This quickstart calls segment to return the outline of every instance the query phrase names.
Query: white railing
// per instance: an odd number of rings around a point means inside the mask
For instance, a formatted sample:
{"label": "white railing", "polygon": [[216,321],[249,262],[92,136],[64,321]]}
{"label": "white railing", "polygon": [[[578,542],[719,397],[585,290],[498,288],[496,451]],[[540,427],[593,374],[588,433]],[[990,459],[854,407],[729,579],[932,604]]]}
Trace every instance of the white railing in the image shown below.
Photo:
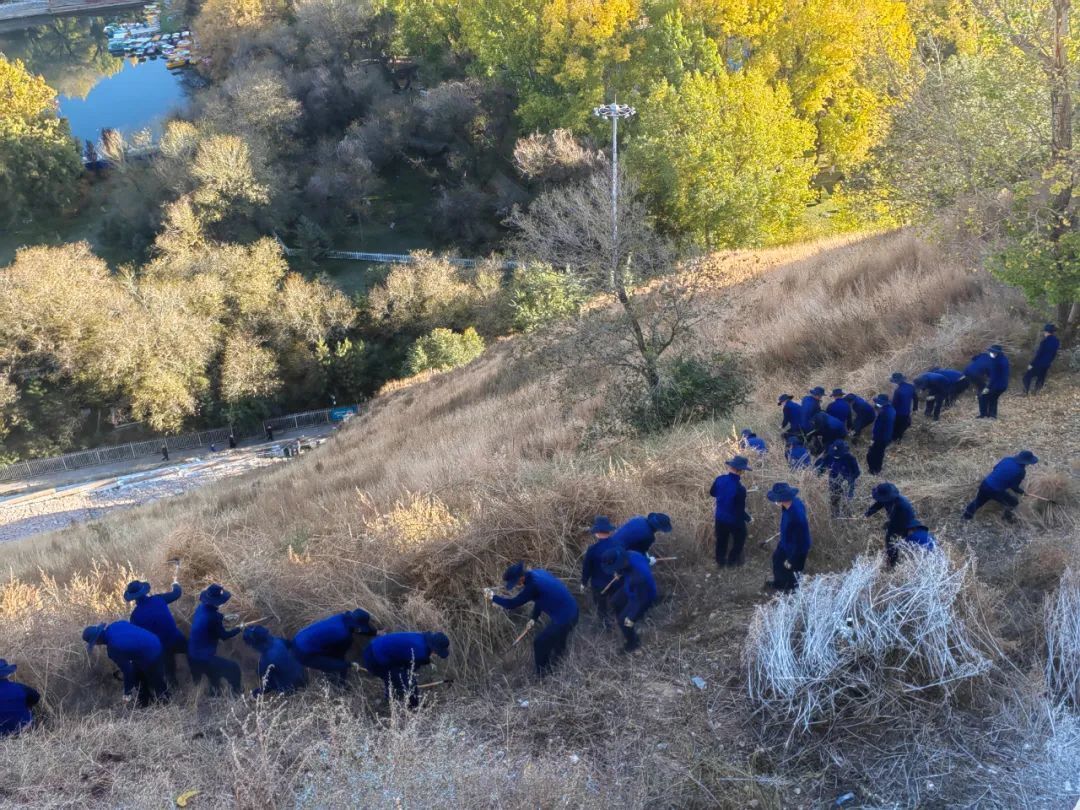
{"label": "white railing", "polygon": [[[0,482],[6,482],[28,477],[74,470],[160,454],[163,445],[171,451],[187,450],[226,442],[231,431],[227,426],[195,433],[149,440],[76,452],[54,457],[25,460],[0,468]],[[274,430],[284,432],[331,422],[331,409],[321,409],[265,420]]]}

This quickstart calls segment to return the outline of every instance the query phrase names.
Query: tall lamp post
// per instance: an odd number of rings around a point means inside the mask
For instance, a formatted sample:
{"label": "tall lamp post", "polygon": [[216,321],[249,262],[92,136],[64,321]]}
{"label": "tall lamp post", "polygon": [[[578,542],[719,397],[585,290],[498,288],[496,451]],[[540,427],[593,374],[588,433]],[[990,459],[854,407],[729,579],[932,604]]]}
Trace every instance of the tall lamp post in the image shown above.
{"label": "tall lamp post", "polygon": [[598,117],[610,119],[612,127],[612,184],[611,191],[612,213],[612,257],[611,282],[614,288],[617,271],[618,255],[618,214],[617,210],[618,202],[618,143],[617,139],[618,127],[618,120],[622,118],[627,119],[636,114],[636,110],[631,106],[615,102],[594,108],[594,114]]}

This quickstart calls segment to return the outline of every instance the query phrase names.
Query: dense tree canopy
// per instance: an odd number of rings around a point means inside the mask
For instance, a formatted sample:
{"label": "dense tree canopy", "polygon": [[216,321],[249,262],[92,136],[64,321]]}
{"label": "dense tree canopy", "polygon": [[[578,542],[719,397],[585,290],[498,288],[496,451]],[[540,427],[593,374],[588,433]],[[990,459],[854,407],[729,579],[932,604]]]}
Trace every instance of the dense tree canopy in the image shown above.
{"label": "dense tree canopy", "polygon": [[70,136],[66,121],[56,115],[56,94],[41,77],[30,75],[19,60],[9,61],[0,53],[0,223],[7,223],[14,219],[57,210],[73,198],[75,182],[82,169],[76,143]]}

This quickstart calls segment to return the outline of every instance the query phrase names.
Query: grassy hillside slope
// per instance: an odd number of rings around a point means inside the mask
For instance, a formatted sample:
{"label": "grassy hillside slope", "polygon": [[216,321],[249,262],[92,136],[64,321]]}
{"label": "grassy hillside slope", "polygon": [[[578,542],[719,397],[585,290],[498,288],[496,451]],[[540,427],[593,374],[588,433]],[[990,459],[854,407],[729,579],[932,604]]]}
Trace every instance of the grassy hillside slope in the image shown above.
{"label": "grassy hillside slope", "polygon": [[[0,654],[19,663],[19,676],[46,690],[43,727],[0,745],[0,803],[160,806],[188,788],[201,791],[195,806],[731,806],[815,806],[851,789],[867,804],[1009,803],[1065,800],[1057,783],[1035,796],[1026,777],[988,779],[983,745],[943,766],[947,732],[933,728],[907,758],[881,747],[814,765],[796,745],[775,748],[747,699],[741,649],[754,609],[773,597],[761,591],[770,552],[757,544],[775,533],[778,515],[762,496],[773,480],[797,481],[807,499],[815,541],[808,572],[838,571],[881,543],[880,520],[832,520],[822,481],[788,471],[779,451],[777,392],[838,385],[866,396],[884,389],[893,369],[915,373],[932,364],[959,366],[992,341],[1005,344],[1020,371],[1040,322],[1017,297],[972,268],[903,233],[769,251],[717,255],[698,268],[710,278],[695,345],[741,352],[754,383],[752,401],[729,421],[682,427],[646,440],[596,437],[590,427],[604,411],[616,372],[563,368],[551,361],[576,333],[503,341],[470,366],[389,392],[324,448],[283,468],[51,536],[0,547],[0,564],[11,573],[0,587]],[[183,557],[181,617],[190,617],[198,590],[211,580],[225,583],[244,617],[269,616],[273,632],[287,636],[318,615],[363,605],[387,628],[445,629],[453,644],[447,670],[459,680],[416,717],[381,711],[376,684],[338,694],[320,686],[285,703],[211,699],[184,688],[171,705],[136,713],[122,706],[103,653],[89,666],[78,634],[84,624],[122,617],[121,588],[132,575],[166,586],[175,554]],[[917,419],[902,449],[889,452],[885,472],[911,499],[954,556],[974,555],[1009,668],[1024,674],[1040,668],[1041,601],[1078,549],[1075,508],[1026,503],[1019,526],[1007,528],[988,507],[974,525],[960,526],[959,512],[996,458],[1030,446],[1042,459],[1028,488],[1065,503],[1075,487],[1080,409],[1080,382],[1062,357],[1043,397],[1022,401],[1012,388],[995,423],[976,421],[974,399],[964,399],[936,425]],[[617,521],[648,511],[667,511],[676,526],[660,547],[678,560],[658,570],[663,599],[644,629],[645,652],[625,657],[584,611],[566,665],[544,685],[533,681],[527,645],[504,652],[525,619],[485,607],[480,592],[515,558],[545,566],[574,583],[592,515],[607,514]],[[746,567],[717,573],[711,559],[711,501],[705,494],[741,427],[753,427],[775,448],[750,478],[752,515]],[[1034,736],[1029,761],[1002,753],[1001,772],[1038,774],[1050,755]],[[253,687],[254,660],[234,641],[226,653],[241,659]],[[859,515],[877,478],[864,474],[855,503]],[[954,726],[980,730],[986,711],[971,712]]]}

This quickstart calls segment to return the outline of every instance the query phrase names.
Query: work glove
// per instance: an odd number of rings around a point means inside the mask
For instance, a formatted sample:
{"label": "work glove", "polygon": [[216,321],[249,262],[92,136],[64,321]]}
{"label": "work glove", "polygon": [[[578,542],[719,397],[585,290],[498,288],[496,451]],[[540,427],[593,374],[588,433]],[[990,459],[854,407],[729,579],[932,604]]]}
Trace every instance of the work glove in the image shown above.
{"label": "work glove", "polygon": [[534,619],[529,619],[525,627],[525,630],[528,631],[530,630],[535,626],[536,622]]}
{"label": "work glove", "polygon": [[1027,371],[1028,369],[1029,371],[1033,369],[1033,366],[1029,364],[1027,367]]}
{"label": "work glove", "polygon": [[131,700],[132,696],[129,694],[125,694],[121,697],[124,703],[129,703]]}
{"label": "work glove", "polygon": [[929,395],[925,398],[928,402],[933,401],[935,400],[935,396],[931,395]]}
{"label": "work glove", "polygon": [[982,388],[981,394],[983,395],[987,395],[990,393],[990,389],[988,387],[983,389]]}
{"label": "work glove", "polygon": [[483,589],[484,597],[486,601],[493,603],[493,599],[495,594],[493,588],[487,587]]}
{"label": "work glove", "polygon": [[791,563],[788,561],[784,561],[783,565],[785,569],[790,570],[792,569]]}
{"label": "work glove", "polygon": [[359,662],[354,661],[350,663],[351,670],[359,672],[362,668]]}
{"label": "work glove", "polygon": [[634,627],[634,621],[628,617],[626,618],[625,618],[623,623],[625,627],[630,628]]}
{"label": "work glove", "polygon": [[650,566],[654,566],[657,562],[657,558],[654,557],[650,554],[646,554]]}

